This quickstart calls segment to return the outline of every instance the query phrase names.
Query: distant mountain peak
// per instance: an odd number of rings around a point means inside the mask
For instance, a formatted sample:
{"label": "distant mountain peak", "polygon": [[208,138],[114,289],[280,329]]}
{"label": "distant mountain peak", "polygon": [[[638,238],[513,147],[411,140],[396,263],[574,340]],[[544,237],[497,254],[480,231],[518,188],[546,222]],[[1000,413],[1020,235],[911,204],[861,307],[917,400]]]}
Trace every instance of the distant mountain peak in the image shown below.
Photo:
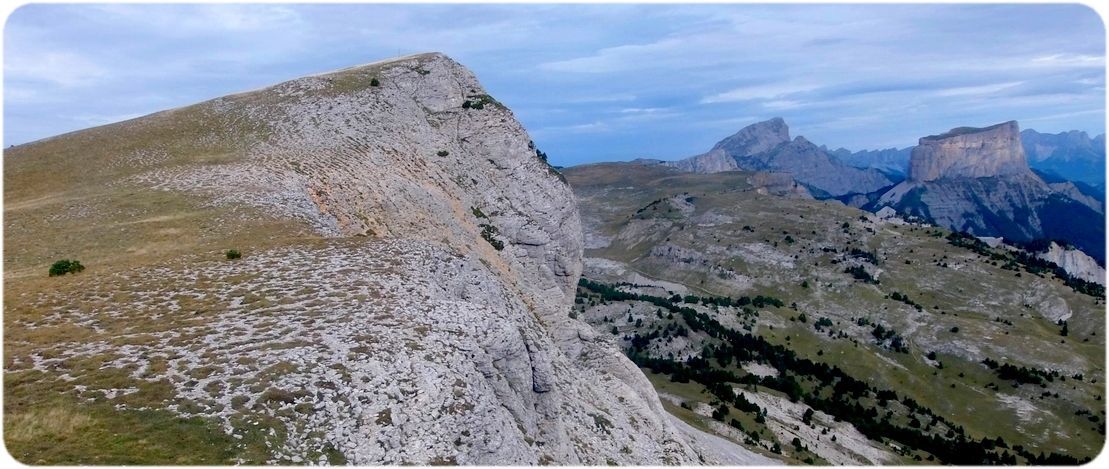
{"label": "distant mountain peak", "polygon": [[788,126],[782,118],[778,117],[749,125],[718,143],[708,152],[685,159],[664,164],[686,171],[706,173],[741,170],[786,172],[820,197],[836,197],[849,194],[863,194],[872,192],[891,184],[890,180],[877,170],[855,168],[841,162],[822,148],[801,136],[791,139]]}
{"label": "distant mountain peak", "polygon": [[731,155],[740,157],[765,152],[779,145],[790,141],[789,127],[781,117],[776,117],[771,119],[749,125],[714,145],[713,150],[723,150]]}
{"label": "distant mountain peak", "polygon": [[909,179],[916,181],[929,181],[946,178],[968,177],[972,178],[1029,173],[1029,169],[1021,142],[1019,127],[1015,120],[983,128],[965,127],[955,128],[945,133],[921,138],[918,146],[913,149],[910,160]]}

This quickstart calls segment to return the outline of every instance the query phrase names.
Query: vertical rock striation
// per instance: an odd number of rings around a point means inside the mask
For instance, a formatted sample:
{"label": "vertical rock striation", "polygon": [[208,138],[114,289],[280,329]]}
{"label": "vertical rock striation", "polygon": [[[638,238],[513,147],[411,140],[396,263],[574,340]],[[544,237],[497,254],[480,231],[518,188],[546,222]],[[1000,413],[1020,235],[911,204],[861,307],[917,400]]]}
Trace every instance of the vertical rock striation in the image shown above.
{"label": "vertical rock striation", "polygon": [[911,181],[931,181],[943,178],[971,178],[1001,176],[1030,173],[1021,142],[1019,129],[1015,120],[984,128],[960,127],[943,134],[923,137],[912,151],[908,176]]}

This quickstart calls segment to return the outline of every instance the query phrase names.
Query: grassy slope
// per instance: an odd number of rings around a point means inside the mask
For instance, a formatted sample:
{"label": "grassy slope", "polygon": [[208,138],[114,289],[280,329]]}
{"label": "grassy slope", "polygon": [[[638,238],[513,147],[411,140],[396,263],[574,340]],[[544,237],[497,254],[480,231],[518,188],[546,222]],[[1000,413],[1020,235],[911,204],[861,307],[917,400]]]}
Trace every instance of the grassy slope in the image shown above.
{"label": "grassy slope", "polygon": [[[151,190],[130,180],[136,176],[169,169],[236,163],[246,158],[251,145],[267,138],[270,130],[264,119],[220,111],[242,105],[262,105],[281,98],[276,86],[8,148],[4,152],[4,277],[5,371],[12,369],[13,360],[28,361],[33,353],[47,349],[60,338],[95,337],[84,327],[32,329],[21,325],[46,313],[31,301],[40,292],[72,290],[73,278],[45,278],[50,264],[59,259],[79,259],[87,268],[80,276],[84,279],[102,277],[147,265],[187,265],[185,257],[198,255],[211,258],[232,247],[248,253],[280,245],[310,243],[319,238],[300,222],[272,218],[246,206],[213,206],[209,200],[176,192]],[[33,371],[5,372],[5,442],[10,453],[22,462],[41,464],[224,464],[236,461],[259,464],[268,461],[261,426],[256,439],[232,440],[212,421],[182,418],[156,409],[172,398],[166,389],[139,384],[140,392],[125,396],[134,405],[149,404],[152,410],[115,410],[109,402],[79,400],[68,386],[59,387],[54,378]],[[374,64],[328,74],[334,85],[319,92],[337,94],[366,87],[376,68]],[[81,363],[86,379],[96,383],[113,383],[122,389],[137,383],[116,370],[100,370],[95,363]],[[164,287],[173,290],[176,279],[163,279]],[[82,291],[69,291],[69,298],[81,298]],[[127,301],[126,292],[111,300]],[[91,308],[91,302],[82,301],[78,307]]]}
{"label": "grassy slope", "polygon": [[[653,227],[657,232],[647,242],[619,241],[608,247],[586,251],[588,256],[624,261],[645,276],[681,283],[699,292],[729,296],[769,294],[797,304],[799,310],[765,311],[756,331],[772,342],[791,347],[801,356],[837,364],[852,375],[888,386],[966,427],[968,434],[997,436],[1035,448],[1091,456],[1098,452],[1105,438],[1095,431],[1096,425],[1073,412],[1087,408],[1104,419],[1104,317],[1104,303],[1073,292],[1057,281],[1001,269],[921,228],[870,224],[859,221],[860,211],[829,202],[788,200],[742,192],[720,193],[699,185],[660,184],[660,172],[645,170],[635,173],[621,169],[615,181],[609,182],[605,166],[573,168],[565,172],[587,213],[599,213],[597,206],[631,208],[621,214],[615,209],[597,225],[603,234],[613,236],[626,228],[634,211],[664,196],[686,192],[696,196],[695,218],[709,211],[733,216],[732,222],[709,227],[658,216]],[[1079,369],[1087,380],[1052,383],[1046,390],[1030,385],[1012,388],[979,363],[967,359],[966,348],[981,349],[984,356],[1039,368]],[[714,263],[752,278],[754,287],[742,292],[714,280],[705,269],[663,262],[646,255],[657,244],[674,245],[709,254]],[[838,255],[821,252],[821,246],[842,250],[855,247],[878,254],[881,284],[876,286],[854,281],[830,262]],[[1045,291],[1062,298],[1075,313],[1070,322],[1071,337],[1061,338],[1055,325],[1035,312],[1036,305],[1025,306],[1025,292]],[[847,324],[860,316],[895,329],[909,340],[910,354],[891,352],[874,344],[868,329]],[[764,265],[755,257],[713,251],[721,247],[760,244],[793,260],[794,268]],[[1001,391],[1031,403],[1037,410],[1027,422],[987,388],[986,383],[1000,384]],[[846,331],[857,341],[830,338],[813,330],[812,322],[825,315],[839,322],[833,329]],[[897,290],[927,308],[923,313],[884,297]],[[937,369],[922,356],[935,349],[945,368]],[[808,324],[789,320],[800,312],[808,314]],[[1040,399],[1041,391],[1059,392],[1061,398]],[[608,188],[634,186],[646,189],[615,191]],[[997,316],[1012,321],[1012,326],[994,321]],[[961,329],[957,334],[948,330],[955,325]]]}

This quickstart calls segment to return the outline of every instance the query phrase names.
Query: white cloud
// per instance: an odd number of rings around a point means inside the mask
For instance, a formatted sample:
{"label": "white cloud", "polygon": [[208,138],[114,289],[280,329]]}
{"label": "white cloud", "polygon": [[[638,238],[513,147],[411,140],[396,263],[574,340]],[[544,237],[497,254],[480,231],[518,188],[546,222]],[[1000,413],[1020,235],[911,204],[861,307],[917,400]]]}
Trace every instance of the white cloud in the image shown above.
{"label": "white cloud", "polygon": [[763,107],[769,110],[788,110],[800,108],[809,105],[809,103],[795,100],[773,100],[762,103]]}
{"label": "white cloud", "polygon": [[612,130],[608,124],[598,121],[594,122],[559,126],[551,126],[539,128],[529,132],[535,135],[572,133],[570,134],[580,134],[603,133]]}
{"label": "white cloud", "polygon": [[659,56],[685,49],[685,39],[668,38],[653,43],[624,45],[600,49],[593,55],[558,61],[547,62],[540,64],[538,68],[549,71],[573,73],[609,73],[640,68],[648,66],[653,62],[657,63]]}
{"label": "white cloud", "polygon": [[760,99],[775,99],[789,96],[794,94],[812,91],[821,87],[811,83],[787,82],[785,83],[773,83],[735,88],[729,91],[703,98],[700,102],[704,104],[744,101]]}
{"label": "white cloud", "polygon": [[[439,49],[466,65],[536,133],[543,133],[542,147],[552,154],[584,159],[622,152],[682,155],[704,150],[689,141],[710,142],[757,119],[737,116],[781,116],[797,128],[811,129],[813,142],[863,148],[904,138],[904,145],[916,142],[914,137],[962,125],[1034,116],[1060,116],[1051,124],[1095,131],[1104,124],[1104,114],[1073,112],[1100,107],[1104,100],[1104,33],[1097,15],[1075,6],[913,5],[638,5],[269,5],[257,4],[145,5],[39,5],[24,6],[13,14],[5,28],[7,130],[17,129],[8,139],[23,141],[73,129],[76,120],[60,121],[53,116],[80,116],[90,124],[135,112],[176,106],[303,75],[407,53]],[[874,116],[865,122],[843,116]]]}
{"label": "white cloud", "polygon": [[30,49],[25,49],[14,51],[10,49],[5,61],[4,71],[7,79],[43,82],[64,87],[90,86],[109,76],[108,70],[104,67],[83,56],[74,53],[63,51],[46,51]]}
{"label": "white cloud", "polygon": [[1063,67],[1067,68],[1078,67],[1087,67],[1100,68],[1105,66],[1105,57],[1101,56],[1082,54],[1052,54],[1033,58],[1029,62],[1032,66],[1049,67]]}
{"label": "white cloud", "polygon": [[636,95],[628,93],[614,93],[610,94],[599,95],[591,96],[571,97],[561,100],[565,103],[576,104],[599,103],[622,102],[629,102],[634,101],[638,98]]}
{"label": "white cloud", "polygon": [[621,109],[618,112],[622,114],[655,114],[667,111],[665,108],[659,108],[655,107],[651,108],[639,108],[634,107]]}
{"label": "white cloud", "polygon": [[972,96],[981,96],[994,94],[1007,89],[1022,85],[1024,81],[1009,82],[990,84],[984,85],[948,88],[940,90],[934,93],[936,96],[945,97]]}
{"label": "white cloud", "polygon": [[291,33],[293,28],[303,22],[300,14],[288,6],[252,4],[154,5],[120,4],[94,5],[98,11],[99,21],[120,24],[160,31],[162,36],[184,36],[209,33],[246,33],[267,30]]}

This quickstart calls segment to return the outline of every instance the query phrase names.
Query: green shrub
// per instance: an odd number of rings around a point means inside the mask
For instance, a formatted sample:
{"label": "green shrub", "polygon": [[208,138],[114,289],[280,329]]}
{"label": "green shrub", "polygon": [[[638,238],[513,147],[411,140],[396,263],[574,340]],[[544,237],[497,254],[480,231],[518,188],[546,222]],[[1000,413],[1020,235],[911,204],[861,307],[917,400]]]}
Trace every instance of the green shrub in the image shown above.
{"label": "green shrub", "polygon": [[481,236],[494,247],[497,251],[503,250],[504,246],[504,243],[495,237],[499,230],[495,226],[488,224],[481,224],[479,225],[482,229]]}
{"label": "green shrub", "polygon": [[242,257],[241,252],[237,250],[233,249],[229,249],[231,250],[226,251],[226,258],[230,260],[238,259]]}
{"label": "green shrub", "polygon": [[379,78],[373,77],[370,82],[370,86],[375,87],[380,86],[380,81],[377,79]]}
{"label": "green shrub", "polygon": [[437,155],[441,157],[444,157],[449,155],[449,152],[446,150],[441,150],[437,152]]}
{"label": "green shrub", "polygon": [[49,270],[49,276],[61,276],[70,273],[78,273],[84,270],[86,268],[77,260],[61,259],[52,264]]}
{"label": "green shrub", "polygon": [[484,108],[486,104],[496,105],[500,103],[487,94],[483,94],[479,95],[474,95],[468,96],[469,99],[463,102],[462,107],[465,109],[475,109],[480,110]]}
{"label": "green shrub", "polygon": [[868,272],[861,266],[855,266],[851,267],[848,267],[844,272],[852,275],[854,279],[863,281],[867,283],[876,284],[880,283],[878,280],[874,279],[872,275]]}

